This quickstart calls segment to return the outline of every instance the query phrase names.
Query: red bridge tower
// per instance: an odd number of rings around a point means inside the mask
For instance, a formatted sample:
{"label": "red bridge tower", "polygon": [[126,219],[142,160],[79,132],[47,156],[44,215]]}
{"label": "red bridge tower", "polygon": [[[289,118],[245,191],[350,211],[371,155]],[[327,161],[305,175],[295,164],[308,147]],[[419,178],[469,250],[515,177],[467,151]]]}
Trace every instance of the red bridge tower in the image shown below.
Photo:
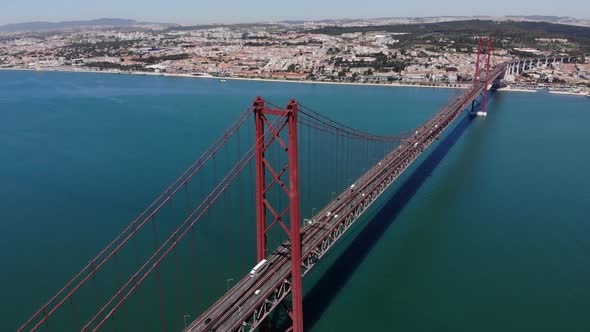
{"label": "red bridge tower", "polygon": [[[481,106],[481,110],[476,113],[479,116],[487,116],[486,106],[487,108],[487,97],[490,84],[494,84],[489,80],[491,68],[490,63],[492,48],[492,41],[491,37],[480,37],[478,41],[477,54],[475,73],[473,81],[473,84],[476,85],[481,83],[485,83],[483,95],[483,100]],[[473,110],[473,105],[472,106],[472,112]]]}
{"label": "red bridge tower", "polygon": [[[256,152],[255,150],[256,190],[257,248],[257,258],[258,262],[266,258],[267,250],[267,233],[273,225],[278,224],[287,233],[290,243],[291,255],[291,282],[292,290],[291,294],[292,307],[289,313],[294,325],[287,331],[303,332],[302,277],[302,259],[300,229],[300,208],[298,162],[297,133],[297,121],[298,103],[292,99],[284,110],[265,108],[264,100],[259,97],[254,101]],[[265,126],[269,130],[274,138],[272,142],[276,142],[288,156],[287,166],[273,165],[265,158],[265,153],[271,142],[265,145]],[[276,209],[278,202],[271,204],[270,199],[266,194],[273,185],[280,186],[282,192],[288,196],[289,206],[283,211]],[[277,124],[267,120],[270,116],[284,118]],[[284,130],[288,131],[287,143],[282,139],[280,134]],[[280,178],[288,170],[288,185]],[[266,171],[271,173],[272,181],[266,184]],[[288,226],[284,219],[288,211]],[[271,214],[273,218],[267,218],[267,211]]]}

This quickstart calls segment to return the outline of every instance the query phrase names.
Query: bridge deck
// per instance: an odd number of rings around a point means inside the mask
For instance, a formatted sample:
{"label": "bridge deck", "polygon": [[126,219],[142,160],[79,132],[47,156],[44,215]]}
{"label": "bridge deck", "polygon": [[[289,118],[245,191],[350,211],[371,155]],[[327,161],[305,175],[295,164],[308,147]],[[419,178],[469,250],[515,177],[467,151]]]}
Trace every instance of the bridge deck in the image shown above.
{"label": "bridge deck", "polygon": [[[302,240],[303,274],[305,275],[346,231],[377,199],[426,149],[484,90],[484,83],[477,83],[459,97],[449,102],[432,117],[416,130],[415,134],[403,141],[400,145],[355,182],[354,190],[348,189],[341,193],[331,202],[313,217],[311,223],[301,228]],[[254,276],[247,275],[197,319],[186,328],[184,332],[211,331],[249,331],[255,329],[260,323],[290,292],[290,279],[291,269],[289,255],[289,243],[285,242],[268,256],[266,268]],[[503,74],[507,64],[502,64],[493,69],[490,81],[494,81]]]}

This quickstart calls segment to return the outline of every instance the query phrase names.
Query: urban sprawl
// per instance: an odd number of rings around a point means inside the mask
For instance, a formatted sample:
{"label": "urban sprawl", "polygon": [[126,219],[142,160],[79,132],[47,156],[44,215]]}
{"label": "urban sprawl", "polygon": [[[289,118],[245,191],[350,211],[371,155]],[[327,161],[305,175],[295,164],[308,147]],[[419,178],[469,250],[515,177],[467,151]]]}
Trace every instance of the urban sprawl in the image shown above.
{"label": "urban sprawl", "polygon": [[[308,23],[297,25],[282,25],[270,24],[172,29],[164,26],[140,26],[133,28],[100,27],[41,33],[20,33],[0,35],[0,69],[56,70],[63,71],[102,71],[118,73],[148,73],[164,75],[287,80],[459,87],[470,85],[475,66],[478,36],[473,35],[471,45],[438,35],[422,36],[410,46],[400,43],[400,39],[408,38],[409,32],[368,31],[336,34],[324,34],[319,26]],[[553,63],[528,70],[510,79],[507,84],[513,88],[530,89],[545,87],[567,93],[588,94],[590,86],[590,64],[583,59],[576,63]],[[492,60],[493,65],[525,54],[531,57],[568,56],[569,39],[547,36],[535,39],[535,45],[518,48],[503,47],[507,40],[495,40]]]}

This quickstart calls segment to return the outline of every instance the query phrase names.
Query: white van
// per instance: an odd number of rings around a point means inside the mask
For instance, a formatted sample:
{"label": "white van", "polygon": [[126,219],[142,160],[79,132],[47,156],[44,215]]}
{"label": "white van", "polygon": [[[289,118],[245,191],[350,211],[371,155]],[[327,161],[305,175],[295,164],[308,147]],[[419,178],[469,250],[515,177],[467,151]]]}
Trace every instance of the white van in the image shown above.
{"label": "white van", "polygon": [[250,276],[253,277],[266,267],[265,265],[267,261],[268,260],[264,259],[262,260],[254,266],[250,272]]}

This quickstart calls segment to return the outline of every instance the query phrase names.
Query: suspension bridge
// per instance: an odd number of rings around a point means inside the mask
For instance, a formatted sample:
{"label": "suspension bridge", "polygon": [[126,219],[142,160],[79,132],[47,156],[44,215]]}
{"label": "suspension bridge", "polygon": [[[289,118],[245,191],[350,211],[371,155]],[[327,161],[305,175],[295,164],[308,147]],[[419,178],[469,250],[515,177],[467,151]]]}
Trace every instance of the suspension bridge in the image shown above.
{"label": "suspension bridge", "polygon": [[151,204],[20,327],[18,331],[92,331],[107,330],[120,331],[151,330],[174,331],[270,331],[272,318],[290,321],[287,331],[303,332],[303,278],[401,175],[466,110],[485,116],[488,92],[496,88],[501,78],[515,62],[491,66],[491,39],[482,37],[479,41],[474,83],[459,96],[454,96],[433,116],[416,128],[390,136],[372,134],[335,121],[295,100],[280,108],[259,96],[206,151]]}

